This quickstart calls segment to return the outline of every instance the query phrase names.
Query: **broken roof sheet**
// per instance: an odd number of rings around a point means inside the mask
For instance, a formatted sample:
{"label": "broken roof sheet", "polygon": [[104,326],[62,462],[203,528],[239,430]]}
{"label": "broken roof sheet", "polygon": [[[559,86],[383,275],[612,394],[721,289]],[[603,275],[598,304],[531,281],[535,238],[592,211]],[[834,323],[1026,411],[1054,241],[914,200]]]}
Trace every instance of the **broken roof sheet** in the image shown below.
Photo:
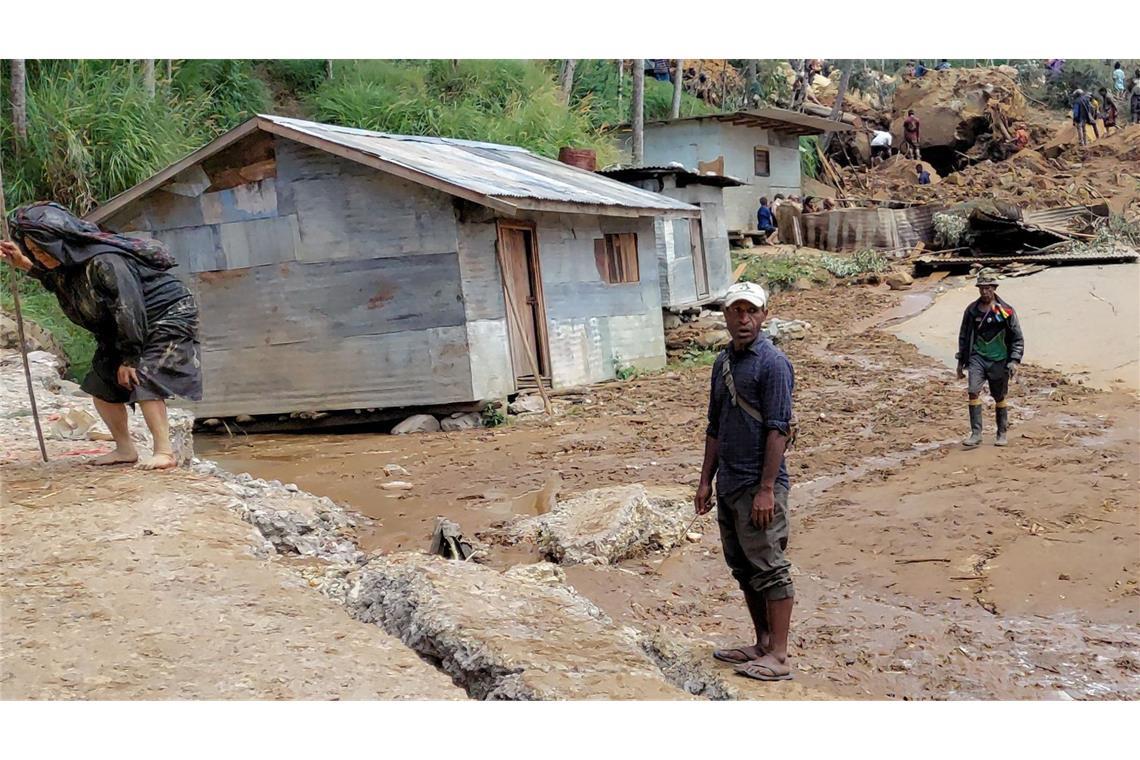
{"label": "broken roof sheet", "polygon": [[87,218],[94,221],[105,219],[127,203],[164,184],[180,172],[257,129],[299,141],[430,187],[504,211],[529,210],[628,216],[657,215],[697,216],[699,210],[685,203],[613,180],[533,153],[519,147],[446,138],[396,135],[269,115],[259,115],[179,162],[92,211]]}
{"label": "broken roof sheet", "polygon": [[[780,108],[762,108],[758,109],[686,117],[675,119],[647,121],[645,127],[653,127],[693,121],[710,120],[737,125],[762,128],[797,135],[816,135],[829,132],[853,131],[852,125],[838,121]],[[618,129],[622,131],[630,131],[630,124],[623,124]]]}
{"label": "broken roof sheet", "polygon": [[615,179],[622,182],[629,182],[658,177],[665,175],[675,175],[680,186],[692,184],[700,184],[721,187],[732,187],[745,185],[743,181],[727,175],[722,175],[710,172],[703,174],[689,170],[681,164],[667,166],[619,167],[597,171],[598,174]]}

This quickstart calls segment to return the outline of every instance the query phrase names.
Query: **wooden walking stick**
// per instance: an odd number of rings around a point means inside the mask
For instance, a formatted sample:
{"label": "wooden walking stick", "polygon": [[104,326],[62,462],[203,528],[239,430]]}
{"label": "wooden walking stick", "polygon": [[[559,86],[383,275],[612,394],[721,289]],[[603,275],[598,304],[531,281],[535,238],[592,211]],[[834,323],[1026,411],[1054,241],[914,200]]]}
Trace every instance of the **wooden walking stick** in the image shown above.
{"label": "wooden walking stick", "polygon": [[[34,424],[42,459],[45,464],[48,460],[46,448],[38,413],[31,376],[19,295],[20,271],[13,266],[13,273],[10,284],[16,318],[19,344]],[[9,240],[9,234],[3,190],[2,168],[0,168],[0,239]]]}

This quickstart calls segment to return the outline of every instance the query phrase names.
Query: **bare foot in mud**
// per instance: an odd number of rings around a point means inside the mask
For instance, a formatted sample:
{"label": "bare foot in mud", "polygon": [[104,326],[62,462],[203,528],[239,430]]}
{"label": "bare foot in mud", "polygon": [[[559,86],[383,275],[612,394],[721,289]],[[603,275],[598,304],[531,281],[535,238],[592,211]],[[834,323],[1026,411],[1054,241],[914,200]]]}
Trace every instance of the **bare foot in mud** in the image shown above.
{"label": "bare foot in mud", "polygon": [[89,463],[94,466],[109,466],[123,464],[132,464],[138,461],[138,453],[134,448],[126,449],[122,449],[116,448],[114,451],[94,458]]}
{"label": "bare foot in mud", "polygon": [[136,469],[145,470],[157,470],[170,469],[176,466],[175,457],[171,454],[160,453],[152,456],[136,465]]}

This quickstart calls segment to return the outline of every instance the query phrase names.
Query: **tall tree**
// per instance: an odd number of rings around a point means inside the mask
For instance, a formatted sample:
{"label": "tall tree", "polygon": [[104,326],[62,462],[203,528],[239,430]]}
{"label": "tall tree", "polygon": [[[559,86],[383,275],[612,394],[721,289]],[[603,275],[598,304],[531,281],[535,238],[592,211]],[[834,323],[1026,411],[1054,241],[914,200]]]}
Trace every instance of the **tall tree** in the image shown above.
{"label": "tall tree", "polygon": [[325,71],[326,79],[332,79],[333,75],[333,59],[325,59]]}
{"label": "tall tree", "polygon": [[12,118],[16,139],[16,150],[18,151],[26,141],[27,137],[26,75],[25,59],[13,59],[11,63],[11,92]]}
{"label": "tall tree", "polygon": [[[837,120],[841,119],[843,112],[843,104],[848,87],[852,68],[853,68],[853,61],[846,61],[843,69],[836,97],[832,111],[829,118],[833,120]],[[826,132],[823,137],[822,148],[825,153],[829,147],[835,132]]]}
{"label": "tall tree", "polygon": [[565,59],[563,64],[561,78],[561,90],[564,101],[569,102],[570,96],[573,88],[575,71],[577,63],[577,59]]}
{"label": "tall tree", "polygon": [[756,59],[751,59],[747,61],[745,69],[745,109],[751,109],[755,104],[753,98],[758,92],[758,65]]}
{"label": "tall tree", "polygon": [[143,59],[142,63],[144,88],[151,99],[155,97],[156,90],[155,67],[155,59]]}
{"label": "tall tree", "polygon": [[644,59],[635,59],[633,63],[632,125],[633,135],[633,166],[641,166],[644,162],[644,90],[645,82]]}
{"label": "tall tree", "polygon": [[172,81],[173,77],[173,59],[165,59],[165,77],[168,83]]}
{"label": "tall tree", "polygon": [[681,98],[683,87],[683,77],[684,59],[675,59],[674,87],[673,96],[671,107],[671,118],[676,119],[680,117]]}

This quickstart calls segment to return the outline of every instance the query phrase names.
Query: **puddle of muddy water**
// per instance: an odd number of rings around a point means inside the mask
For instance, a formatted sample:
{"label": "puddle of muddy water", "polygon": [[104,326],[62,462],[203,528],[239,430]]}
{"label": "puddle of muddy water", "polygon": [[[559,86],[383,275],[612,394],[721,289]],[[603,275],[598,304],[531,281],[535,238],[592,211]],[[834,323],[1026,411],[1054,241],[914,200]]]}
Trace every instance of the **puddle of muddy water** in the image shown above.
{"label": "puddle of muddy water", "polygon": [[[510,454],[496,447],[481,455],[471,454],[465,468],[479,472],[477,477],[464,478],[454,472],[436,472],[431,463],[437,457],[455,458],[455,440],[442,436],[413,439],[371,434],[320,434],[301,436],[250,435],[239,438],[200,436],[195,440],[199,455],[213,460],[232,473],[247,473],[258,478],[296,484],[306,491],[328,497],[377,521],[371,527],[363,529],[357,539],[363,551],[427,550],[438,516],[458,523],[465,534],[472,537],[516,516],[532,516],[546,513],[553,507],[562,484],[558,474],[552,474],[537,489],[517,484],[509,472]],[[531,549],[508,547],[502,551],[495,550],[495,564],[537,561]],[[388,475],[384,467],[394,465],[404,469]],[[394,483],[411,483],[410,491]]]}

